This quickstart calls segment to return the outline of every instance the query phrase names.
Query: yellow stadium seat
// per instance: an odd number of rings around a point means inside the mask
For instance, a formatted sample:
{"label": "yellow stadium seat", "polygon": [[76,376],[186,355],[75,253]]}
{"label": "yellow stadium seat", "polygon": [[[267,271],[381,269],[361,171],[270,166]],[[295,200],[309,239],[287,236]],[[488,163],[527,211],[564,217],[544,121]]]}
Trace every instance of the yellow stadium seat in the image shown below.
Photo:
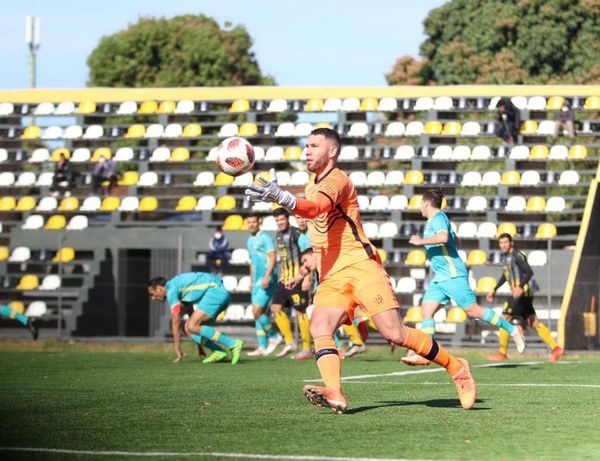
{"label": "yellow stadium seat", "polygon": [[79,105],[76,112],[79,114],[88,114],[95,113],[97,108],[96,103],[92,101],[82,101]]}
{"label": "yellow stadium seat", "polygon": [[45,226],[43,227],[47,230],[59,230],[63,229],[66,225],[66,220],[65,216],[61,215],[52,215],[48,220]]}
{"label": "yellow stadium seat", "polygon": [[425,265],[427,257],[425,251],[418,249],[414,250],[410,250],[404,263],[411,266],[421,266]]}
{"label": "yellow stadium seat", "polygon": [[521,123],[520,132],[521,134],[526,135],[533,135],[537,134],[538,126],[537,122],[533,120],[528,120]]}
{"label": "yellow stadium seat", "polygon": [[7,259],[8,259],[10,252],[8,247],[4,246],[0,246],[0,261],[4,261]]}
{"label": "yellow stadium seat", "polygon": [[581,160],[586,158],[588,153],[587,150],[586,146],[582,145],[574,145],[569,148],[568,155],[568,159],[575,160]]}
{"label": "yellow stadium seat", "polygon": [[546,205],[546,201],[544,197],[538,196],[533,196],[528,198],[526,206],[526,211],[535,212],[544,212]]}
{"label": "yellow stadium seat", "polygon": [[322,110],[323,104],[323,100],[321,99],[311,99],[307,101],[307,102],[304,109],[305,112],[318,112]]}
{"label": "yellow stadium seat", "polygon": [[473,250],[469,252],[467,259],[467,266],[478,266],[485,265],[487,261],[487,253],[482,250]]}
{"label": "yellow stadium seat", "polygon": [[27,274],[22,276],[16,288],[18,290],[34,290],[38,288],[39,284],[39,280],[37,276],[31,274]]}
{"label": "yellow stadium seat", "polygon": [[510,234],[513,238],[517,233],[516,225],[513,223],[508,222],[504,222],[499,225],[497,229],[496,236],[498,236],[504,233]]}
{"label": "yellow stadium seat", "polygon": [[190,156],[190,153],[188,148],[184,147],[176,147],[171,153],[170,159],[169,160],[173,162],[180,162],[189,160]]}
{"label": "yellow stadium seat", "polygon": [[112,153],[110,149],[106,147],[103,147],[96,149],[93,154],[91,160],[93,162],[97,162],[101,156],[108,160],[112,158]]}
{"label": "yellow stadium seat", "polygon": [[424,181],[424,175],[422,171],[416,170],[409,170],[405,175],[404,180],[404,184],[409,185],[419,185],[423,183]]}
{"label": "yellow stadium seat", "polygon": [[202,128],[200,124],[194,123],[190,123],[184,127],[182,134],[182,137],[192,138],[201,136],[202,134]]}
{"label": "yellow stadium seat", "polygon": [[543,223],[537,229],[535,237],[538,239],[551,239],[557,236],[557,229],[555,225],[551,223]]}
{"label": "yellow stadium seat", "polygon": [[41,128],[37,126],[32,125],[25,128],[24,132],[21,135],[21,139],[27,140],[34,139],[39,139],[41,134]]}
{"label": "yellow stadium seat", "polygon": [[382,262],[383,263],[385,263],[387,260],[387,253],[384,249],[380,248],[377,249],[379,255]]}
{"label": "yellow stadium seat", "polygon": [[240,215],[237,214],[233,215],[228,215],[223,224],[223,230],[234,231],[242,230],[245,225],[243,217]]}
{"label": "yellow stadium seat", "polygon": [[54,149],[51,155],[50,160],[52,162],[58,162],[60,158],[61,153],[62,154],[68,159],[70,158],[71,154],[70,150],[66,148],[58,148]]}
{"label": "yellow stadium seat", "polygon": [[258,128],[256,124],[252,123],[248,122],[250,123],[244,123],[240,126],[239,130],[238,135],[244,137],[251,137],[256,136],[258,132]]}
{"label": "yellow stadium seat", "polygon": [[11,301],[8,305],[12,310],[17,312],[20,313],[24,313],[25,311],[25,306],[23,302],[19,301]]}
{"label": "yellow stadium seat", "polygon": [[424,134],[430,135],[434,135],[441,134],[443,129],[442,123],[438,121],[434,120],[433,121],[429,121],[425,124],[424,129]]}
{"label": "yellow stadium seat", "polygon": [[119,185],[124,186],[135,186],[137,183],[139,179],[139,173],[136,171],[125,171],[118,182]]}
{"label": "yellow stadium seat", "polygon": [[73,248],[69,247],[62,247],[55,255],[52,260],[54,262],[58,262],[67,263],[72,261],[75,257],[75,251]]}
{"label": "yellow stadium seat", "polygon": [[501,184],[504,185],[518,185],[520,182],[520,176],[519,172],[512,170],[507,171],[503,172],[501,179]]}
{"label": "yellow stadium seat", "polygon": [[404,320],[405,323],[412,323],[412,324],[421,322],[423,321],[423,317],[422,310],[420,306],[413,306],[408,309],[406,314],[403,320]]}
{"label": "yellow stadium seat", "polygon": [[152,196],[147,196],[149,197],[144,197],[140,202],[139,206],[138,211],[143,212],[148,212],[155,211],[158,207],[158,202],[157,198]]}
{"label": "yellow stadium seat", "polygon": [[215,182],[214,185],[217,186],[229,186],[233,183],[235,178],[234,177],[222,172],[219,172],[215,178]]}
{"label": "yellow stadium seat", "polygon": [[258,179],[259,178],[263,178],[267,181],[271,181],[272,179],[270,172],[266,171],[261,171],[255,174],[254,181],[255,184]]}
{"label": "yellow stadium seat", "polygon": [[410,198],[407,208],[411,210],[417,210],[421,208],[422,195],[415,195]]}
{"label": "yellow stadium seat", "polygon": [[70,196],[72,197],[67,197],[63,198],[58,208],[59,211],[73,211],[78,209],[79,207],[79,201],[77,197]]}
{"label": "yellow stadium seat", "polygon": [[15,209],[16,205],[16,201],[14,197],[6,196],[1,198],[0,199],[0,211],[11,211]]}
{"label": "yellow stadium seat", "polygon": [[302,149],[298,146],[293,146],[286,148],[284,154],[283,159],[287,161],[293,161],[300,160],[302,155]]}
{"label": "yellow stadium seat", "polygon": [[130,126],[129,126],[127,131],[124,136],[126,138],[130,139],[134,139],[143,138],[145,134],[146,130],[145,126],[141,124],[134,124]]}
{"label": "yellow stadium seat", "polygon": [[184,196],[180,198],[176,207],[176,211],[194,211],[197,204],[197,199],[193,196]]}
{"label": "yellow stadium seat", "polygon": [[313,129],[324,128],[331,128],[331,124],[327,122],[321,122],[314,125]]}
{"label": "yellow stadium seat", "polygon": [[442,199],[441,208],[442,210],[446,208],[448,205],[448,203],[446,198],[445,195]]}
{"label": "yellow stadium seat", "polygon": [[450,309],[446,317],[446,322],[451,323],[455,323],[457,324],[465,322],[467,319],[467,315],[463,309],[459,307],[455,306]]}
{"label": "yellow stadium seat", "polygon": [[564,102],[564,98],[561,96],[553,96],[548,99],[546,108],[549,110],[560,110],[562,107]]}
{"label": "yellow stadium seat", "polygon": [[118,197],[112,196],[108,196],[103,199],[100,209],[100,211],[106,212],[110,212],[114,211],[118,209],[120,204],[120,200]]}
{"label": "yellow stadium seat", "polygon": [[460,122],[452,121],[445,123],[442,133],[444,135],[454,136],[458,136],[460,135],[462,130],[462,126]]}
{"label": "yellow stadium seat", "polygon": [[24,196],[19,199],[16,205],[15,210],[16,211],[29,211],[35,208],[36,204],[36,200],[35,197],[31,196]]}
{"label": "yellow stadium seat", "polygon": [[549,154],[549,150],[547,146],[543,145],[535,145],[530,149],[529,158],[529,159],[534,160],[546,160]]}
{"label": "yellow stadium seat", "polygon": [[478,293],[488,293],[493,291],[496,285],[496,279],[493,277],[489,276],[485,276],[480,278],[477,282],[476,291]]}
{"label": "yellow stadium seat", "polygon": [[246,112],[251,109],[250,108],[250,104],[248,100],[244,99],[238,99],[233,101],[229,109],[229,112],[236,113],[241,113]]}
{"label": "yellow stadium seat", "polygon": [[224,196],[219,197],[215,206],[215,210],[225,211],[227,210],[231,210],[236,208],[236,198],[230,195],[226,195]]}
{"label": "yellow stadium seat", "polygon": [[584,109],[589,110],[599,110],[600,108],[600,96],[588,96],[585,101],[584,105]]}
{"label": "yellow stadium seat", "polygon": [[176,103],[173,101],[168,100],[170,101],[162,101],[159,105],[156,112],[159,114],[172,114],[174,111],[176,107]]}
{"label": "yellow stadium seat", "polygon": [[363,111],[376,111],[378,108],[379,103],[377,99],[372,97],[369,97],[362,99],[360,105],[360,110]]}
{"label": "yellow stadium seat", "polygon": [[140,106],[138,110],[139,115],[140,114],[154,114],[157,112],[158,108],[158,103],[155,101],[150,101],[152,100],[148,101],[144,101]]}

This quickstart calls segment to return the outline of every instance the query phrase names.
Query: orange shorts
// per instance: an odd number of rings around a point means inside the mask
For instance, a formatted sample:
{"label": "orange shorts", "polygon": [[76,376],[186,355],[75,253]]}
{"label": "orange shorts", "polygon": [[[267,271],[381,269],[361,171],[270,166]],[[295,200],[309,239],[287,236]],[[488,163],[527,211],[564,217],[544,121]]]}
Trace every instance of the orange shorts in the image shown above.
{"label": "orange shorts", "polygon": [[328,277],[318,286],[314,299],[315,308],[337,307],[345,309],[351,322],[354,317],[354,310],[358,306],[370,317],[380,312],[400,307],[393,290],[389,276],[381,264],[373,260],[366,260],[344,268]]}

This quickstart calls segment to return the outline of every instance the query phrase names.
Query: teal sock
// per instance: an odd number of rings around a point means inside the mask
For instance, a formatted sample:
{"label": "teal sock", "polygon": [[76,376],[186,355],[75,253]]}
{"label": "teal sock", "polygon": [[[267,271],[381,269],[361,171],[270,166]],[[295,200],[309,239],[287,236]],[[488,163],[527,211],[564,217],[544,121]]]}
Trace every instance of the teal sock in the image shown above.
{"label": "teal sock", "polygon": [[335,332],[333,337],[334,337],[335,344],[337,349],[339,349],[343,347],[343,343],[340,338],[338,333],[336,332]]}
{"label": "teal sock", "polygon": [[431,337],[433,337],[435,332],[435,321],[432,317],[431,319],[425,319],[421,322],[420,331],[421,331]]}
{"label": "teal sock", "polygon": [[214,351],[218,350],[223,351],[223,349],[219,345],[212,341],[208,339],[192,333],[191,337],[194,342],[214,352]]}
{"label": "teal sock", "polygon": [[258,319],[256,320],[255,321],[255,326],[257,338],[258,345],[260,349],[265,349],[268,347],[268,343],[266,335],[264,330],[261,326]]}
{"label": "teal sock", "polygon": [[490,308],[484,308],[484,314],[482,320],[490,324],[503,329],[507,331],[511,335],[515,329],[514,325],[513,325],[504,318],[503,318],[501,314],[497,314]]}
{"label": "teal sock", "polygon": [[234,340],[223,334],[213,327],[202,325],[200,328],[200,336],[201,336],[227,348],[232,348],[235,344],[235,340]]}
{"label": "teal sock", "polygon": [[18,312],[6,305],[0,305],[0,316],[17,320],[19,322],[24,326],[28,326],[28,317],[23,314]]}
{"label": "teal sock", "polygon": [[276,332],[272,325],[272,324],[269,318],[266,314],[262,314],[256,321],[256,322],[265,333],[267,338],[272,338],[276,337]]}

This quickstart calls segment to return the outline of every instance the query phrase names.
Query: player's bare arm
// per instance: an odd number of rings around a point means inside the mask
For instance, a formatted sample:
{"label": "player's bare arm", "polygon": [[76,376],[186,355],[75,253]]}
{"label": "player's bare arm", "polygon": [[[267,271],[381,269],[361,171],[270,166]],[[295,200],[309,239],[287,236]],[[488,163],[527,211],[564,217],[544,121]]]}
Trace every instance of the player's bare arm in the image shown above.
{"label": "player's bare arm", "polygon": [[429,238],[423,238],[417,235],[412,235],[409,240],[410,244],[418,246],[425,245],[443,244],[448,242],[449,236],[448,232],[441,231],[434,236]]}

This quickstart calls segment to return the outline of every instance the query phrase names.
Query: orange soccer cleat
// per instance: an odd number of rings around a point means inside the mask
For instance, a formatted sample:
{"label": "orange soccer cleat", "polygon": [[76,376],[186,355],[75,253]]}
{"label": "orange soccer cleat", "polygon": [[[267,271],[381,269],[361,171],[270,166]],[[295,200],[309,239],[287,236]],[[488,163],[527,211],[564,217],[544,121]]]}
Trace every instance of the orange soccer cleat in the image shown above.
{"label": "orange soccer cleat", "polygon": [[348,404],[345,398],[341,391],[332,388],[312,385],[306,385],[303,389],[304,397],[313,405],[319,407],[326,407],[331,409],[335,413],[342,414],[346,412]]}
{"label": "orange soccer cleat", "polygon": [[506,354],[499,352],[492,354],[487,356],[487,359],[490,361],[504,361],[508,360],[508,356]]}
{"label": "orange soccer cleat", "polygon": [[564,349],[558,346],[554,348],[553,348],[550,355],[549,360],[549,361],[553,363],[558,361],[560,357],[564,354]]}
{"label": "orange soccer cleat", "polygon": [[471,409],[475,403],[477,395],[477,390],[476,385],[471,375],[469,364],[464,358],[457,358],[462,363],[463,367],[461,371],[457,375],[453,376],[461,405],[466,410]]}
{"label": "orange soccer cleat", "polygon": [[431,364],[432,362],[417,354],[413,350],[409,350],[406,356],[402,357],[400,360],[404,363],[411,366],[426,366]]}

